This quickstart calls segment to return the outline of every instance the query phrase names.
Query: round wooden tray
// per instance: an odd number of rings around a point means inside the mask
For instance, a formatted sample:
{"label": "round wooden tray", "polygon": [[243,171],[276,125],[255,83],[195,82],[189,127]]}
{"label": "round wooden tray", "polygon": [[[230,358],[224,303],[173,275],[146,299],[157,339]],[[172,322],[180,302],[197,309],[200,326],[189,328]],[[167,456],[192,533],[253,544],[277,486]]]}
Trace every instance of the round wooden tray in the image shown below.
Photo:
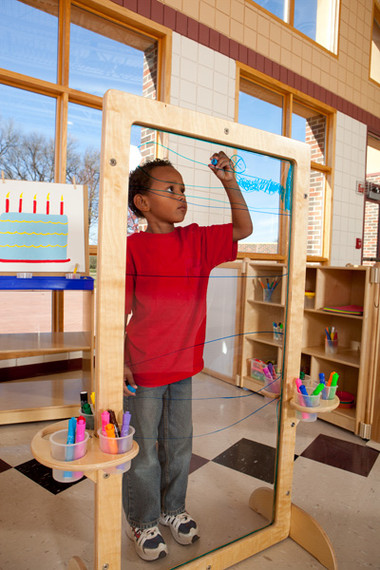
{"label": "round wooden tray", "polygon": [[294,397],[291,398],[289,402],[291,407],[292,407],[298,411],[306,413],[321,413],[330,412],[337,408],[340,402],[339,398],[336,396],[331,400],[320,400],[319,406],[311,407],[303,406],[297,403]]}
{"label": "round wooden tray", "polygon": [[261,389],[259,393],[266,397],[273,399],[277,399],[280,397],[280,393],[276,393],[267,391],[263,389]]}
{"label": "round wooden tray", "polygon": [[87,445],[87,451],[86,455],[79,459],[72,461],[62,461],[55,459],[51,456],[51,450],[49,438],[50,434],[63,429],[67,429],[67,421],[63,421],[46,427],[39,431],[33,438],[31,444],[32,453],[37,461],[46,466],[55,469],[66,471],[83,471],[84,473],[92,471],[96,471],[118,466],[132,459],[138,454],[139,448],[138,444],[134,440],[131,450],[123,454],[108,454],[101,451],[99,445],[99,439],[93,435],[89,439]]}

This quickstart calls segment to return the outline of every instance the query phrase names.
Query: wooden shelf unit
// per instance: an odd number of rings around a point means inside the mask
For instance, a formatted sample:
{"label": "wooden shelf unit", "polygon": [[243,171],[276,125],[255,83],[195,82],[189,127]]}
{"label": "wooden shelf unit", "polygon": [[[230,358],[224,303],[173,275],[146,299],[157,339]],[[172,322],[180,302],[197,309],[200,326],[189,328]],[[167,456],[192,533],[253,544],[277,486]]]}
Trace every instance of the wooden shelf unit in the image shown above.
{"label": "wooden shelf unit", "polygon": [[[242,370],[240,386],[254,391],[261,390],[265,384],[250,376],[250,366],[249,362],[251,358],[257,358],[264,361],[271,360],[281,367],[283,356],[283,341],[275,340],[273,332],[273,322],[280,323],[285,323],[285,309],[287,270],[285,264],[262,262],[253,262],[245,259],[246,269],[245,290],[244,295],[246,302],[244,302],[242,324],[243,328],[242,343]],[[263,301],[263,288],[260,282],[266,287],[267,281],[271,282],[276,278],[280,281],[273,292],[271,302]]]}
{"label": "wooden shelf unit", "polygon": [[[355,408],[339,408],[322,418],[359,435],[361,423],[366,423],[366,400],[371,380],[368,369],[372,315],[370,276],[370,267],[335,267],[331,266],[317,267],[309,266],[306,270],[306,290],[315,292],[314,309],[305,309],[304,314],[302,361],[305,366],[309,366],[311,378],[317,378],[321,371],[328,377],[333,370],[339,373],[339,390],[351,392],[355,395]],[[325,328],[334,326],[338,333],[338,350],[336,354],[326,354],[324,348]],[[362,316],[333,313],[323,310],[323,307],[357,305],[364,307]],[[352,347],[360,343],[360,351]]]}
{"label": "wooden shelf unit", "polygon": [[[370,422],[370,411],[372,405],[370,401],[371,385],[376,379],[370,378],[370,365],[374,324],[374,286],[370,279],[371,267],[355,267],[308,266],[306,270],[305,290],[315,292],[314,308],[305,308],[303,315],[300,319],[300,329],[302,336],[301,368],[317,380],[319,373],[323,372],[327,378],[333,370],[339,374],[339,390],[350,392],[355,395],[355,408],[338,408],[331,412],[321,416],[324,420],[360,435],[363,427]],[[286,265],[256,262],[246,260],[246,285],[244,297],[241,386],[255,391],[262,390],[264,384],[250,376],[249,362],[251,358],[274,361],[281,367],[283,355],[283,343],[273,339],[272,322],[285,322],[286,282]],[[282,277],[270,303],[263,302],[259,279],[271,278],[276,275]],[[325,328],[334,326],[338,332],[338,353],[326,355],[324,347]],[[363,316],[326,312],[323,307],[344,305],[358,305],[363,307]],[[360,351],[353,348],[360,343]]]}
{"label": "wooden shelf unit", "polygon": [[[38,377],[22,380],[9,380],[0,384],[0,392],[2,403],[0,411],[0,425],[42,420],[63,419],[77,414],[79,406],[79,394],[81,390],[92,391],[94,340],[94,311],[93,307],[94,281],[91,277],[82,276],[78,279],[67,279],[63,276],[37,276],[26,279],[19,279],[14,276],[0,275],[0,291],[36,291],[46,290],[57,291],[74,291],[85,292],[84,300],[85,326],[86,330],[74,332],[40,332],[5,334],[0,334],[0,361],[30,357],[83,352],[83,363],[82,370],[78,375],[78,390],[77,403],[64,388],[64,379],[57,380],[57,375],[50,380],[45,378]],[[26,385],[30,386],[39,380],[47,384],[42,398],[45,404],[38,407],[30,405],[25,395]],[[13,401],[17,400],[24,403],[18,407],[7,404],[7,397],[11,392]]]}

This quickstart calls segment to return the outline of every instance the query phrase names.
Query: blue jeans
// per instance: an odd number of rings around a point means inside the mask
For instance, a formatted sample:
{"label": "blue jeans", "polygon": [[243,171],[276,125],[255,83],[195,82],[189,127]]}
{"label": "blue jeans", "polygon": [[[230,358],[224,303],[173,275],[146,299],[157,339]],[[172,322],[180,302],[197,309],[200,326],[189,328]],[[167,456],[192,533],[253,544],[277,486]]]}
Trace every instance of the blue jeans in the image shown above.
{"label": "blue jeans", "polygon": [[148,528],[157,525],[161,512],[172,515],[178,514],[185,510],[185,502],[192,449],[192,377],[178,382],[158,387],[138,387],[136,395],[125,398],[125,407],[131,412],[131,424],[135,429],[135,438],[140,447],[138,455],[132,460],[130,470],[123,475],[123,507],[128,521],[133,527]]}

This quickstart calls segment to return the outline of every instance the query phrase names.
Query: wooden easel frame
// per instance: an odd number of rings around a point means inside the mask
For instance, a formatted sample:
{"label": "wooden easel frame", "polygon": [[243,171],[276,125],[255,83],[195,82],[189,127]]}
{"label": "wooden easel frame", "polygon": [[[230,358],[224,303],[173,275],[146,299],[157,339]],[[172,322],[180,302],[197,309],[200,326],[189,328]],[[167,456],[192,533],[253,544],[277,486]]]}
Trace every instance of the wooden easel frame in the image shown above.
{"label": "wooden easel frame", "polygon": [[[99,223],[96,322],[96,356],[95,379],[96,401],[96,423],[100,425],[100,412],[110,407],[119,414],[122,410],[125,281],[126,261],[126,237],[128,202],[129,156],[131,126],[135,124],[175,134],[181,134],[219,144],[258,152],[292,162],[294,168],[290,243],[288,264],[289,282],[286,317],[286,347],[283,371],[284,381],[280,416],[275,493],[268,489],[258,489],[251,496],[250,507],[268,518],[268,526],[238,540],[183,565],[191,570],[209,568],[223,570],[289,537],[294,539],[329,568],[336,568],[335,558],[327,536],[311,517],[291,503],[291,495],[295,441],[296,413],[290,402],[293,390],[293,378],[298,377],[301,351],[300,318],[303,310],[306,256],[306,212],[310,157],[308,147],[303,143],[238,124],[140,97],[112,90],[104,95],[99,213]],[[95,482],[95,550],[94,569],[121,569],[121,475],[105,476],[106,458],[98,456],[94,449],[95,456],[90,454],[88,470],[86,466],[86,457],[70,463],[70,470],[81,470]],[[35,442],[36,457],[43,463],[54,467],[54,462],[48,456],[48,447],[39,440]],[[74,556],[69,565],[70,570],[78,570],[86,568],[79,558]],[[137,452],[137,445],[128,458],[133,458]],[[68,466],[61,463],[57,468]],[[109,461],[116,462],[113,455]]]}
{"label": "wooden easel frame", "polygon": [[[101,193],[99,207],[98,273],[97,284],[96,377],[97,411],[108,408],[122,410],[122,397],[125,277],[126,250],[125,231],[127,224],[130,130],[133,124],[258,152],[291,161],[294,167],[290,255],[288,263],[290,284],[286,322],[286,355],[284,365],[284,381],[278,449],[277,480],[275,495],[273,524],[229,545],[187,564],[186,568],[226,568],[288,537],[292,533],[294,538],[305,545],[310,542],[309,551],[316,555],[311,545],[317,541],[305,531],[307,536],[301,539],[303,523],[296,528],[295,520],[312,520],[299,509],[292,507],[291,496],[296,424],[295,411],[288,405],[293,388],[293,378],[298,377],[301,351],[301,341],[299,316],[303,310],[306,255],[306,212],[310,157],[307,145],[287,138],[163,103],[111,90],[104,96],[101,171]],[[109,513],[110,497],[117,502],[114,509],[119,508],[121,493],[120,482],[111,478],[107,483],[107,488],[98,485],[96,519],[97,530],[105,512]],[[96,565],[97,570],[109,562],[109,544],[113,544],[116,553],[118,532],[110,524],[102,530],[102,542],[105,548],[99,549]],[[324,537],[318,544],[319,559],[334,568],[334,556],[322,530],[317,534]],[[270,509],[265,493],[255,493],[251,500],[251,506],[264,514]],[[116,554],[111,568],[119,568]]]}

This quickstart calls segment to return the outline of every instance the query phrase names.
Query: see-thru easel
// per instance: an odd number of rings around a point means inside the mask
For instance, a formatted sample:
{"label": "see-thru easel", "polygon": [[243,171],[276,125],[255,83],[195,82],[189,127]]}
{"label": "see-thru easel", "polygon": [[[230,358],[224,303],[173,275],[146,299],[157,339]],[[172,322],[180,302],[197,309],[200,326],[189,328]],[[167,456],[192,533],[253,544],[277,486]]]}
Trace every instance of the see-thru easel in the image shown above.
{"label": "see-thru easel", "polygon": [[[307,195],[304,190],[309,187],[309,149],[305,144],[245,126],[162,103],[116,91],[108,91],[104,98],[99,216],[96,348],[96,416],[98,421],[101,410],[110,408],[121,412],[122,402],[126,242],[125,237],[127,224],[130,133],[133,124],[201,139],[224,145],[258,152],[290,161],[294,164],[293,202],[290,232],[291,236],[288,265],[290,287],[288,295],[286,323],[286,350],[283,369],[284,381],[281,409],[281,422],[278,445],[277,478],[273,503],[273,492],[266,489],[259,489],[251,495],[250,506],[265,516],[272,524],[226,546],[187,563],[186,568],[201,568],[224,569],[273,545],[290,536],[329,568],[336,568],[335,558],[327,536],[311,517],[291,503],[292,476],[295,439],[296,415],[290,404],[294,378],[298,376],[301,348],[298,315],[303,311],[306,252],[306,211]],[[92,464],[88,471],[95,483],[95,569],[100,570],[121,568],[121,476],[116,474],[104,479],[102,469],[106,464]],[[46,448],[36,456],[41,462],[55,467]],[[85,567],[76,556],[69,564],[73,570]],[[76,470],[86,471],[86,455]],[[137,445],[130,454],[137,455]]]}

